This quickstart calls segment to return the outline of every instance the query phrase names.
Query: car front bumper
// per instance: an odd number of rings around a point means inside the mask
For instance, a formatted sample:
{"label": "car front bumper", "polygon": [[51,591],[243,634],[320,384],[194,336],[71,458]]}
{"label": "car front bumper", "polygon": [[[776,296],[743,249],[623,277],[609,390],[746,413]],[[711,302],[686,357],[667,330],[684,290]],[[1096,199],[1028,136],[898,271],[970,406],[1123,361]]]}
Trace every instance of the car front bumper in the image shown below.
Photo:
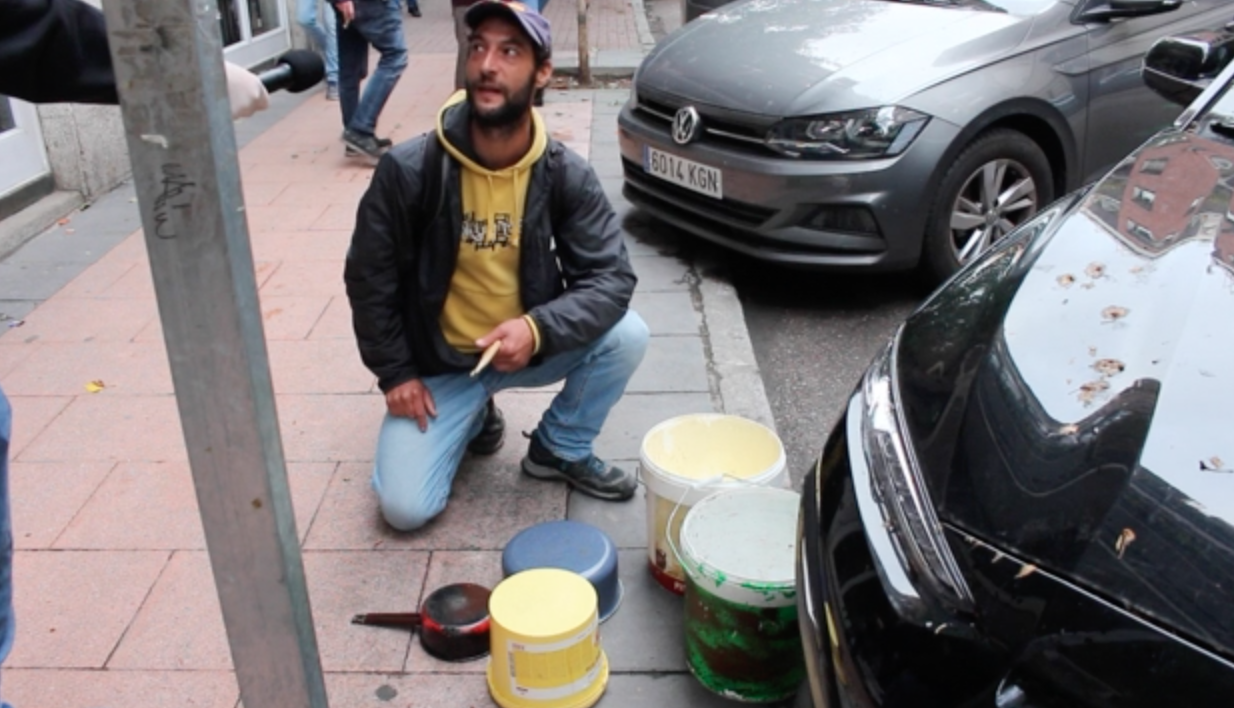
{"label": "car front bumper", "polygon": [[[933,118],[904,154],[881,160],[829,161],[788,158],[752,144],[724,141],[708,136],[684,146],[672,142],[666,121],[628,102],[619,113],[618,131],[627,199],[657,218],[690,233],[756,259],[794,266],[823,269],[902,270],[917,265],[929,209],[930,184],[941,156],[958,132],[949,124]],[[649,147],[721,170],[724,199],[709,198],[650,175],[644,169],[645,151]],[[862,222],[861,229],[841,230],[826,225],[836,219]]]}

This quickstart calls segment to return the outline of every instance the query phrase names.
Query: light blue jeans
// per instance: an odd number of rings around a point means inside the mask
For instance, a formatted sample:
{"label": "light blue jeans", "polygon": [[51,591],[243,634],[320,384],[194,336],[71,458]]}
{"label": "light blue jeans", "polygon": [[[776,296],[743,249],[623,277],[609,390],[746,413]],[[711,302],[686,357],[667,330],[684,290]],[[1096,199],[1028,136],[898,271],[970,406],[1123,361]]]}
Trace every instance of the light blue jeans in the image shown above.
{"label": "light blue jeans", "polygon": [[[12,601],[12,571],[13,549],[9,496],[8,473],[8,454],[11,435],[12,410],[2,388],[0,388],[0,664],[6,659],[12,647],[15,630],[15,625]],[[10,708],[8,703],[0,699],[0,708]]]}
{"label": "light blue jeans", "polygon": [[[344,128],[368,136],[374,136],[379,116],[408,62],[408,55],[403,30],[400,0],[354,0],[355,15],[349,26],[344,29],[335,8],[339,58],[339,94]],[[361,80],[367,73],[369,45],[380,53],[379,60],[362,93],[360,89]]]}
{"label": "light blue jeans", "polygon": [[[338,79],[338,46],[336,32],[334,10],[328,6],[324,12],[319,13],[319,0],[297,0],[297,21],[310,35],[317,46],[324,54],[326,83],[337,85]],[[330,0],[324,0],[328,5]]]}
{"label": "light blue jeans", "polygon": [[414,419],[386,415],[380,428],[372,484],[386,522],[398,530],[412,530],[424,525],[445,508],[453,480],[468,442],[482,430],[488,398],[502,389],[543,387],[565,379],[565,384],[540,420],[537,431],[541,441],[558,457],[576,461],[592,455],[592,446],[610,412],[623,395],[627,384],[642,360],[648,344],[649,330],[637,312],[630,312],[590,346],[556,354],[536,366],[506,374],[490,367],[473,379],[466,372],[423,378],[434,399],[438,414],[423,433]]}

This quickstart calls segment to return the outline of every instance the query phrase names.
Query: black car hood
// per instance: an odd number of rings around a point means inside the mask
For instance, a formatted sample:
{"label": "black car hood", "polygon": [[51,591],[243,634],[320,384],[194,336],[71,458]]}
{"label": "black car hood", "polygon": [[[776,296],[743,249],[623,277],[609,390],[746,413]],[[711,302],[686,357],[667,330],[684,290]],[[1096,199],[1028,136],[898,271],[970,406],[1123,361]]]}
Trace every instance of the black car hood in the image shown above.
{"label": "black car hood", "polygon": [[1234,657],[1234,296],[1234,145],[1204,132],[1163,135],[1142,148],[1024,245],[1005,273],[963,272],[907,321],[896,361],[905,421],[942,520]]}

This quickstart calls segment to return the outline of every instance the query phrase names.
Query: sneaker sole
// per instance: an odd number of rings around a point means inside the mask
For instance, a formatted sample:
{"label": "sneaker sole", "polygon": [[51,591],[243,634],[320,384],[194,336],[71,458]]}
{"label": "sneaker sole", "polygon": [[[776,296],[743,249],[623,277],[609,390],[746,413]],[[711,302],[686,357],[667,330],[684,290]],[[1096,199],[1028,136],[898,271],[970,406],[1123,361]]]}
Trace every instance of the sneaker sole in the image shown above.
{"label": "sneaker sole", "polygon": [[576,481],[554,468],[535,463],[528,458],[524,458],[521,464],[523,473],[535,479],[542,481],[565,481],[567,485],[581,493],[603,500],[616,501],[624,501],[634,497],[634,492],[625,493],[621,492],[604,492],[579,485]]}
{"label": "sneaker sole", "polygon": [[351,151],[345,151],[345,157],[351,159],[355,159],[363,161],[371,166],[375,166],[379,161],[379,157],[374,157],[363,151],[351,148]]}

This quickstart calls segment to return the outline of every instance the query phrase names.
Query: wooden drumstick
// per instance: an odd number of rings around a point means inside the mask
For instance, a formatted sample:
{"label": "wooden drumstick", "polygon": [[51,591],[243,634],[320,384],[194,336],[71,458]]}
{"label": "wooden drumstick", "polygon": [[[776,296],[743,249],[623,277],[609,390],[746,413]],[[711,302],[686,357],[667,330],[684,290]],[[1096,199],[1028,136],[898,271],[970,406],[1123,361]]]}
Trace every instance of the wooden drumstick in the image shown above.
{"label": "wooden drumstick", "polygon": [[501,340],[497,340],[491,344],[484,350],[476,367],[470,372],[470,376],[474,378],[482,372],[489,364],[501,347]]}

